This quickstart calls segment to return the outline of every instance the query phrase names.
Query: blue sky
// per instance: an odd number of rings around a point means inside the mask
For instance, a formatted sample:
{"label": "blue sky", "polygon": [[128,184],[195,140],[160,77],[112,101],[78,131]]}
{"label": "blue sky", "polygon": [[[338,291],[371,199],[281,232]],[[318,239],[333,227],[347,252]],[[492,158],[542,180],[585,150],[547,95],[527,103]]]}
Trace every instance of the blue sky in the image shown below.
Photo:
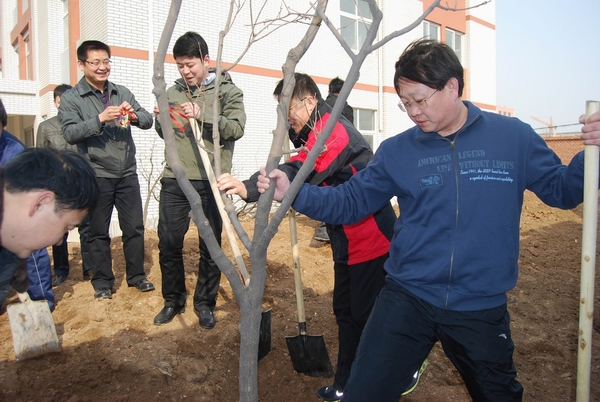
{"label": "blue sky", "polygon": [[[536,129],[545,126],[529,117],[534,116],[548,122],[551,117],[554,125],[565,125],[577,123],[578,117],[585,112],[585,100],[600,100],[600,0],[493,0],[496,9],[497,71],[497,105],[515,108],[516,116]],[[558,132],[580,131],[580,125],[557,128]]]}

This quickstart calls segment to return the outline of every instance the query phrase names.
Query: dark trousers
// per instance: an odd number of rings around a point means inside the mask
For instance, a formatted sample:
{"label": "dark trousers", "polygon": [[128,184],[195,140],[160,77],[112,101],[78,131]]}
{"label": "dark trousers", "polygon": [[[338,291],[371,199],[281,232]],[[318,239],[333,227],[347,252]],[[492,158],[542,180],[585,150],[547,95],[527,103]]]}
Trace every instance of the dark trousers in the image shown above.
{"label": "dark trousers", "polygon": [[350,265],[336,263],[334,266],[335,276],[333,295],[333,307],[338,327],[338,336],[339,346],[336,372],[334,379],[334,387],[339,390],[344,390],[347,382],[363,330],[376,299],[384,284],[385,274],[383,266],[388,257],[388,253],[373,260],[358,264]]}
{"label": "dark trousers", "polygon": [[[55,274],[57,276],[68,276],[70,271],[67,239],[68,237],[68,233],[66,233],[63,239],[63,243],[59,246],[52,246],[53,262]],[[85,275],[90,269],[88,241],[89,215],[86,215],[85,217],[78,227],[78,229],[80,240],[80,247],[82,259],[82,271]]]}
{"label": "dark trousers", "polygon": [[112,288],[115,280],[112,265],[109,230],[113,207],[117,208],[119,224],[122,231],[123,248],[126,265],[126,278],[128,286],[133,286],[139,281],[145,278],[144,265],[144,230],[140,190],[137,173],[129,176],[117,179],[103,178],[97,178],[100,192],[96,207],[89,214],[90,224],[88,232],[88,243],[91,267],[93,273],[92,284],[95,290],[106,287]]}
{"label": "dark trousers", "polygon": [[53,245],[52,248],[53,264],[56,277],[57,276],[68,276],[69,272],[69,265],[68,244],[67,240],[68,236],[68,232],[64,234],[62,245]]}
{"label": "dark trousers", "polygon": [[435,343],[439,340],[445,353],[460,373],[473,401],[522,401],[523,388],[516,378],[517,373],[513,361],[514,344],[511,337],[509,316],[506,305],[486,310],[465,312],[450,311],[436,307],[415,296],[388,277],[385,285],[377,299],[362,336],[349,380],[345,390],[344,401],[361,402],[366,401],[397,402]]}
{"label": "dark trousers", "polygon": [[91,269],[90,255],[89,251],[88,236],[89,227],[90,225],[89,214],[84,217],[78,228],[78,231],[80,239],[80,249],[82,261],[82,270],[83,274],[88,273]]}
{"label": "dark trousers", "polygon": [[[187,293],[185,283],[185,274],[182,253],[184,238],[189,228],[191,208],[189,202],[174,178],[164,178],[160,180],[162,186],[160,191],[158,233],[159,241],[159,260],[162,277],[162,292],[165,302],[165,306],[181,306],[185,304]],[[194,307],[197,311],[214,309],[221,276],[221,272],[211,257],[205,242],[199,239],[200,256],[198,270],[198,276],[194,296]],[[213,195],[208,181],[200,180],[192,180],[192,185],[201,198],[203,211],[212,229],[220,246],[221,243],[222,223],[216,202]]]}

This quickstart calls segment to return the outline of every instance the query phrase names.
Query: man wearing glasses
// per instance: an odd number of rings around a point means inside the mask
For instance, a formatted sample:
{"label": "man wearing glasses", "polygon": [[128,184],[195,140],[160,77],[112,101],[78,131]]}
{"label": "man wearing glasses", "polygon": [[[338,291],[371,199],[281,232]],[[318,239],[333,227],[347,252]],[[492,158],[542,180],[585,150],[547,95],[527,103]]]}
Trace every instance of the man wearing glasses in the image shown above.
{"label": "man wearing glasses", "polygon": [[63,94],[59,108],[59,118],[65,139],[71,144],[76,144],[78,149],[92,164],[100,190],[97,206],[90,211],[90,224],[88,232],[89,255],[93,276],[91,281],[95,291],[94,298],[111,299],[115,277],[112,268],[109,228],[113,207],[117,208],[120,227],[123,233],[123,246],[126,263],[126,283],[142,292],[154,290],[154,285],[146,279],[144,268],[144,230],[140,189],[136,170],[135,145],[132,137],[131,124],[145,130],[151,128],[153,123],[152,115],[140,106],[131,92],[126,87],[107,81],[111,71],[111,52],[109,46],[100,41],[90,40],[82,43],[77,50],[78,66],[84,75],[75,87]]}
{"label": "man wearing glasses", "polygon": [[[513,357],[514,348],[507,305],[507,292],[516,285],[518,273],[520,217],[525,189],[532,191],[546,204],[564,209],[574,208],[583,201],[583,152],[579,153],[566,166],[530,126],[516,119],[481,110],[471,102],[462,100],[464,81],[463,67],[452,49],[445,44],[421,39],[408,46],[395,65],[394,87],[400,99],[399,108],[408,114],[415,126],[383,142],[369,165],[340,186],[323,188],[303,185],[292,207],[312,218],[338,224],[360,221],[393,197],[397,197],[401,213],[395,225],[389,258],[385,264],[386,280],[363,332],[345,391],[345,401],[397,401],[436,342],[440,341],[446,354],[461,375],[473,401],[521,401],[524,389],[518,380]],[[584,127],[583,143],[599,143],[599,112]],[[280,201],[290,185],[284,172],[274,170],[269,176],[277,181],[274,198]],[[260,193],[268,189],[270,181],[263,169],[258,184]]]}

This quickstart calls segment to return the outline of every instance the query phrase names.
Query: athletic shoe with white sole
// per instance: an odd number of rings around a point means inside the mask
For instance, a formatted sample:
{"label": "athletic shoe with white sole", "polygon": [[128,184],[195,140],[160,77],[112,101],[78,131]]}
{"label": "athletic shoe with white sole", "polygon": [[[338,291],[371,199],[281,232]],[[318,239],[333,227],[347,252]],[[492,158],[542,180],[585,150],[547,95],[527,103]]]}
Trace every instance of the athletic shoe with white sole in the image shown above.
{"label": "athletic shoe with white sole", "polygon": [[406,395],[410,393],[415,390],[417,386],[420,378],[422,374],[425,370],[428,364],[428,363],[427,359],[425,359],[421,366],[419,370],[415,373],[411,382],[407,388],[402,394],[402,395]]}
{"label": "athletic shoe with white sole", "polygon": [[324,401],[340,401],[344,394],[343,391],[339,391],[332,386],[327,386],[320,388],[318,391],[318,396]]}

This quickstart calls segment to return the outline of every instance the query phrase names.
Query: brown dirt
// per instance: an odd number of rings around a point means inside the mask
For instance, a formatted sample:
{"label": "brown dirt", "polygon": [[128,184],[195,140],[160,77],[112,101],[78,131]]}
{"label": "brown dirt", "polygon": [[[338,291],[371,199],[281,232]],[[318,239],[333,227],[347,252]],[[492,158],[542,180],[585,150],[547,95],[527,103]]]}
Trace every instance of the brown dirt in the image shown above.
{"label": "brown dirt", "polygon": [[[7,313],[0,317],[0,401],[238,401],[239,310],[227,280],[223,277],[216,310],[217,326],[212,330],[201,330],[189,296],[187,311],[169,324],[158,327],[151,322],[162,306],[161,292],[140,293],[125,285],[121,239],[115,238],[112,245],[117,285],[113,300],[94,301],[91,284],[81,280],[79,248],[71,245],[72,259],[70,280],[56,289],[57,308],[53,314],[63,351],[20,362],[15,361]],[[518,285],[509,295],[513,334],[516,345],[515,360],[527,401],[556,401],[575,400],[576,386],[582,207],[570,212],[547,208],[532,195],[527,193],[522,220],[520,279]],[[265,299],[273,305],[272,326],[273,349],[259,364],[259,393],[261,401],[318,401],[315,390],[330,383],[331,379],[306,377],[293,371],[284,337],[298,334],[288,227],[285,222],[269,248],[268,276]],[[308,332],[312,335],[324,335],[333,365],[337,355],[336,325],[331,306],[333,276],[330,247],[311,240],[318,224],[300,215],[298,222],[302,272],[304,281]],[[429,365],[417,389],[403,401],[470,401],[460,377],[437,344],[429,357]],[[156,233],[148,233],[146,243],[146,267],[149,279],[160,289],[160,277]],[[195,282],[198,247],[194,231],[186,237],[185,258],[188,290],[192,293]],[[591,400],[600,400],[600,339],[594,330],[592,366]],[[251,231],[252,221],[243,224]]]}

